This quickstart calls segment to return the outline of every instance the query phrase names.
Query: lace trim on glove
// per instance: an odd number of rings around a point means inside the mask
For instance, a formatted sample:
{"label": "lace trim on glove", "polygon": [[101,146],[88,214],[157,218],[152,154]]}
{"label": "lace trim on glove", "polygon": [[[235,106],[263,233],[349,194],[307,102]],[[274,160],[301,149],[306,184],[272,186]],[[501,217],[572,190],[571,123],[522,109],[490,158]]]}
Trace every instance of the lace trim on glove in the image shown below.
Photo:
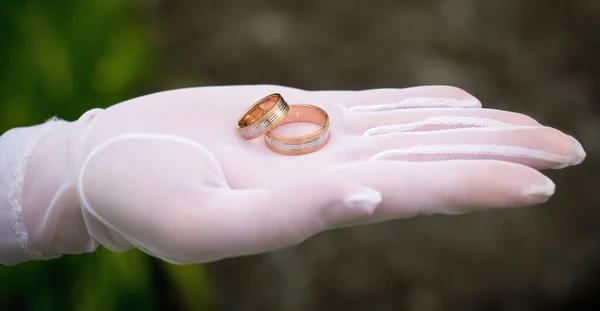
{"label": "lace trim on glove", "polygon": [[22,186],[24,180],[23,171],[24,166],[30,155],[32,150],[43,135],[50,129],[49,125],[56,121],[60,121],[58,118],[54,117],[46,121],[45,125],[40,130],[36,138],[31,141],[23,148],[21,157],[13,169],[13,173],[14,181],[10,187],[8,193],[8,200],[12,208],[12,216],[11,226],[16,235],[18,236],[21,248],[27,254],[35,258],[42,258],[42,254],[32,250],[28,247],[28,234],[23,227],[22,213],[23,209],[19,202],[17,193]]}

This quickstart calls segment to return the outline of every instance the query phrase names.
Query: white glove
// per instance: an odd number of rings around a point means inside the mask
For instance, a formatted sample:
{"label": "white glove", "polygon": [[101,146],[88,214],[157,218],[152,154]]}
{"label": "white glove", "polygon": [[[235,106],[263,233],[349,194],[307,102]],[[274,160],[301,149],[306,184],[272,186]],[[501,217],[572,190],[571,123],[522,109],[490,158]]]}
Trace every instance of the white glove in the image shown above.
{"label": "white glove", "polygon": [[[172,263],[202,263],[229,257],[265,252],[297,244],[322,231],[340,227],[436,213],[454,214],[476,209],[525,206],[545,202],[554,193],[554,183],[535,169],[560,168],[581,163],[586,153],[575,139],[521,114],[481,108],[478,100],[460,89],[442,86],[356,91],[308,91],[278,86],[251,86],[205,87],[169,91],[137,98],[108,108],[91,110],[74,122],[55,120],[34,127],[14,129],[0,137],[0,263],[12,266],[24,261],[94,251],[99,244],[119,253],[135,248]],[[325,110],[330,116],[331,140],[325,148],[307,155],[287,156],[274,153],[265,147],[262,138],[246,141],[237,132],[237,120],[246,109],[262,97],[275,92],[282,94],[289,104],[312,104]]]}

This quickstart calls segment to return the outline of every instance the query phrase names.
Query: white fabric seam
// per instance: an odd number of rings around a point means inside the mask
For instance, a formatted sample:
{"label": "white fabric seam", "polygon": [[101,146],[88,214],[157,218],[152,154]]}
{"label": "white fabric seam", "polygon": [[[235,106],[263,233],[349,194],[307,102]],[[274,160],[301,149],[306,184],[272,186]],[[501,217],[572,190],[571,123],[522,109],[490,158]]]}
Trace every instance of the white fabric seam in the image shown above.
{"label": "white fabric seam", "polygon": [[500,145],[433,145],[431,146],[414,146],[409,148],[388,150],[378,153],[371,158],[372,161],[383,160],[390,157],[402,155],[421,154],[425,155],[426,154],[478,154],[499,155],[541,160],[552,162],[561,163],[564,157],[557,155],[533,149],[521,147]]}
{"label": "white fabric seam", "polygon": [[[364,132],[364,136],[373,136],[385,134],[389,134],[399,132],[406,132],[416,128],[431,125],[463,125],[483,127],[495,127],[510,128],[515,126],[515,125],[488,118],[466,117],[431,117],[433,118],[428,118],[422,121],[391,125],[380,126],[372,128]],[[445,130],[425,131],[426,132],[437,132],[451,129],[443,129]],[[535,127],[538,125],[530,125]]]}
{"label": "white fabric seam", "polygon": [[[385,133],[388,134],[398,134],[421,135],[430,135],[433,133],[439,133],[443,132],[447,133],[462,132],[491,132],[514,131],[528,129],[543,129],[548,128],[542,125],[513,125],[515,126],[497,127],[481,127],[463,128],[443,129],[445,130],[427,131],[405,132],[399,132]],[[369,135],[363,134],[363,136],[379,136],[377,135]]]}
{"label": "white fabric seam", "polygon": [[405,109],[413,107],[437,107],[441,108],[443,107],[454,108],[458,107],[461,108],[478,108],[482,106],[476,98],[470,98],[461,100],[448,98],[424,97],[410,97],[397,102],[376,104],[372,105],[357,105],[350,107],[350,110],[358,112],[369,112],[384,111],[400,109]]}

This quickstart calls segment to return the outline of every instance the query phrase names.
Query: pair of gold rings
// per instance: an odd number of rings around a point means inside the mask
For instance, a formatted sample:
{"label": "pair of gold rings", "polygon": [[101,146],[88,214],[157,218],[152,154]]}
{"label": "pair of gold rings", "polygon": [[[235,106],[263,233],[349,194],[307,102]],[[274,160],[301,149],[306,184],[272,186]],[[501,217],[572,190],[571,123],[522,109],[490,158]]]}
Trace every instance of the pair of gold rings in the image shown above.
{"label": "pair of gold rings", "polygon": [[[309,105],[289,105],[279,93],[275,93],[267,96],[257,102],[248,109],[238,121],[238,129],[242,137],[247,140],[254,139],[264,135],[264,142],[269,149],[274,152],[285,155],[301,155],[311,153],[321,149],[328,143],[330,135],[329,126],[329,119],[327,113],[323,110],[315,106]],[[306,122],[316,124],[322,128],[313,133],[307,135],[296,137],[286,137],[275,134],[271,131],[282,125],[297,122]]]}

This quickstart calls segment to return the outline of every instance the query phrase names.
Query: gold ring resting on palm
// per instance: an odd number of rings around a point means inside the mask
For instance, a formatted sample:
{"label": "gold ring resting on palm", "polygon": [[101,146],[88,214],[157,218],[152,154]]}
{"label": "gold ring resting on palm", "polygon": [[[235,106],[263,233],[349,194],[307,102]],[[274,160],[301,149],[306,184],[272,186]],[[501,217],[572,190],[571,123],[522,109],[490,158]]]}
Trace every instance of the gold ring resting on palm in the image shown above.
{"label": "gold ring resting on palm", "polygon": [[[310,105],[291,105],[287,114],[283,121],[278,124],[265,134],[264,139],[266,146],[271,150],[277,153],[285,155],[303,155],[317,151],[324,147],[329,141],[330,137],[329,124],[329,118],[327,113],[320,108]],[[315,132],[307,135],[296,137],[286,137],[274,134],[272,130],[282,125],[297,122],[302,122],[313,123],[322,127]]]}
{"label": "gold ring resting on palm", "polygon": [[290,107],[280,94],[274,93],[263,98],[249,108],[238,121],[238,129],[243,138],[248,140],[256,138],[266,133],[283,121]]}

